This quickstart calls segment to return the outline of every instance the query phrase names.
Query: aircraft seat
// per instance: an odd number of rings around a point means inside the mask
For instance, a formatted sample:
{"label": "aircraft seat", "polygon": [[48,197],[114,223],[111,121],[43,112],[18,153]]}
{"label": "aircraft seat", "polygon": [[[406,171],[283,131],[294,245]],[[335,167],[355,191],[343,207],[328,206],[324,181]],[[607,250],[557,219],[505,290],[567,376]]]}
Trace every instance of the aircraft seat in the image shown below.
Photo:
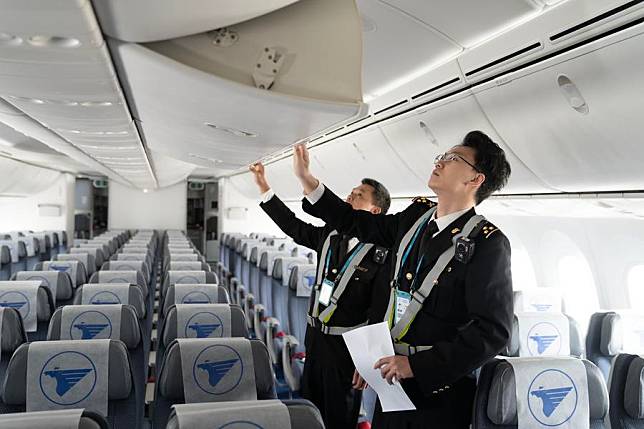
{"label": "aircraft seat", "polygon": [[90,277],[89,283],[125,283],[134,284],[140,287],[144,297],[148,297],[148,286],[145,280],[145,278],[142,272],[134,270],[100,270]]}
{"label": "aircraft seat", "polygon": [[[569,349],[571,356],[580,358],[584,356],[584,346],[579,326],[577,322],[569,316],[561,313],[529,313],[532,317],[528,318],[521,315],[514,315],[511,338],[504,355],[509,357],[546,356],[562,355],[561,339],[562,335],[556,326],[562,322],[568,325]],[[528,323],[524,330],[519,323]],[[522,343],[521,332],[527,336]]]}
{"label": "aircraft seat", "polygon": [[[70,273],[58,271],[37,270],[35,271],[21,271],[16,273],[12,276],[12,280],[17,281],[39,281],[51,291],[55,306],[61,306],[68,302],[73,296],[74,288]],[[37,266],[36,268],[41,268]]]}
{"label": "aircraft seat", "polygon": [[[34,411],[44,411],[66,408],[70,402],[97,412],[107,418],[109,428],[119,428],[128,427],[139,428],[141,423],[143,404],[137,404],[129,354],[124,343],[117,340],[85,340],[81,341],[45,341],[22,344],[12,356],[7,369],[7,375],[2,386],[2,401],[0,405],[0,413],[24,412],[28,408]],[[44,386],[40,389],[29,389],[30,382]],[[69,364],[82,367],[77,370]],[[82,370],[82,374],[69,373]]]}
{"label": "aircraft seat", "polygon": [[167,315],[168,311],[173,305],[180,304],[230,304],[229,295],[225,288],[216,284],[204,283],[206,284],[174,284],[168,287],[165,295],[161,298],[160,307],[162,310],[159,316],[161,319]]}
{"label": "aircraft seat", "polygon": [[35,412],[13,413],[4,414],[0,415],[0,426],[4,429],[72,429],[108,429],[108,424],[104,417],[98,413],[82,409],[72,409],[68,410],[44,411]]}
{"label": "aircraft seat", "polygon": [[146,316],[146,306],[142,292],[140,287],[136,285],[127,283],[89,283],[82,285],[76,289],[73,305],[91,304],[96,305],[124,304],[133,306],[139,319],[144,319]]}
{"label": "aircraft seat", "polygon": [[164,427],[168,420],[172,404],[206,402],[216,402],[237,400],[276,399],[273,373],[266,348],[260,341],[241,338],[224,338],[210,339],[177,339],[168,346],[158,377],[154,415],[155,427]]}
{"label": "aircraft seat", "polygon": [[55,260],[61,261],[72,260],[76,260],[80,262],[84,267],[86,271],[86,277],[89,278],[97,269],[94,255],[87,253],[68,253],[62,254],[63,253],[56,255]]}
{"label": "aircraft seat", "polygon": [[[225,402],[214,404],[187,404],[177,405],[171,415],[166,429],[204,429],[214,427],[233,427],[237,423],[242,423],[254,427],[277,429],[325,429],[318,409],[310,401],[299,399],[301,400],[287,400],[245,401]],[[191,418],[195,414],[200,415],[198,420]],[[181,414],[181,420],[177,416]]]}
{"label": "aircraft seat", "polygon": [[7,367],[10,359],[15,350],[22,344],[27,342],[27,336],[20,313],[17,309],[9,307],[0,307],[0,381],[4,378]]}
{"label": "aircraft seat", "polygon": [[[535,395],[535,391],[543,389],[545,386],[528,387],[529,394],[518,394],[513,366],[505,360],[494,359],[482,367],[476,392],[472,425],[472,429],[518,429],[518,418],[517,409],[526,409],[536,421],[528,421],[526,427],[558,426],[572,417],[577,410],[577,399],[564,404],[562,402],[570,394],[577,394],[578,389],[573,381],[562,394],[560,389],[552,389],[557,391],[544,390],[544,395]],[[607,429],[608,427],[604,420],[608,413],[609,406],[607,389],[600,371],[591,361],[581,360],[586,373],[589,411],[589,429]],[[550,358],[514,358],[522,361],[529,367],[540,365],[540,362]],[[571,380],[562,370],[550,364],[547,371],[556,371]],[[534,378],[533,383],[545,372],[544,370]],[[518,405],[517,397],[526,402]]]}
{"label": "aircraft seat", "polygon": [[610,412],[609,410],[610,417],[611,429],[639,429],[644,428],[644,359],[642,356],[630,354],[619,354],[614,359],[611,372],[611,378],[609,384]]}

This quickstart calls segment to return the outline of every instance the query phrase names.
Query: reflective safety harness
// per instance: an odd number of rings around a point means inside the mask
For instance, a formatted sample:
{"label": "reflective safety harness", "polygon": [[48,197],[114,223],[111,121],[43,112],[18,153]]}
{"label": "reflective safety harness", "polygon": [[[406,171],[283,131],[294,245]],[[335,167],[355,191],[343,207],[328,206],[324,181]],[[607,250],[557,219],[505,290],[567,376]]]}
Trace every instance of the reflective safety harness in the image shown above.
{"label": "reflective safety harness", "polygon": [[429,345],[411,346],[401,340],[407,333],[413,321],[436,284],[440,275],[451,261],[455,254],[457,241],[461,238],[469,237],[479,224],[486,219],[481,215],[476,215],[469,219],[461,231],[452,238],[452,245],[446,251],[441,254],[430,271],[425,277],[420,287],[415,290],[410,290],[410,298],[409,303],[399,320],[395,322],[395,317],[397,309],[397,296],[399,281],[399,275],[419,235],[436,210],[435,206],[417,220],[401,240],[397,253],[395,269],[387,312],[384,319],[388,324],[394,344],[394,349],[397,354],[409,356],[421,351],[430,350],[433,346]]}
{"label": "reflective safety harness", "polygon": [[345,291],[348,283],[351,279],[357,267],[372,248],[374,244],[369,244],[359,243],[351,252],[335,279],[333,292],[330,298],[328,306],[321,312],[319,308],[321,289],[324,282],[327,276],[331,257],[330,242],[332,237],[339,233],[334,229],[327,237],[324,243],[320,260],[325,260],[324,265],[318,266],[315,288],[315,294],[310,295],[313,302],[308,303],[310,311],[307,317],[307,321],[310,326],[319,328],[324,334],[331,335],[341,335],[346,332],[366,325],[367,321],[355,326],[347,327],[328,326],[327,324],[336,310],[339,299]]}

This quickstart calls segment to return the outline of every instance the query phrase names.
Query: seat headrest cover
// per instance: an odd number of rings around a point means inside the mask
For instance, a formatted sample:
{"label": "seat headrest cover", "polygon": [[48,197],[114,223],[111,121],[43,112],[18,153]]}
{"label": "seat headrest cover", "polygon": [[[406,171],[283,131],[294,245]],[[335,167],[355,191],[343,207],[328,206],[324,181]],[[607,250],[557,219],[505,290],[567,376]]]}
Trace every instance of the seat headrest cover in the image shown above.
{"label": "seat headrest cover", "polygon": [[177,318],[177,335],[181,338],[227,338],[232,336],[231,309],[229,304],[176,304]]}
{"label": "seat headrest cover", "polygon": [[291,422],[288,408],[280,400],[264,400],[262,401],[243,401],[221,402],[213,404],[178,404],[174,406],[174,411],[171,419],[176,419],[179,429],[209,429],[213,427],[234,427],[238,425],[246,427],[259,427],[265,429],[291,429]]}
{"label": "seat headrest cover", "polygon": [[621,353],[640,354],[644,354],[644,314],[620,313],[611,312],[606,314],[603,320],[601,329],[600,352],[607,356],[612,356]]}
{"label": "seat headrest cover", "polygon": [[144,260],[116,260],[114,261],[110,261],[105,264],[109,264],[107,268],[111,271],[135,271],[144,272]]}
{"label": "seat headrest cover", "polygon": [[308,264],[308,259],[301,257],[285,256],[280,257],[276,258],[272,272],[272,276],[277,279],[282,280],[282,285],[287,286],[291,271],[295,265],[300,264]]}
{"label": "seat headrest cover", "polygon": [[636,357],[631,363],[628,370],[625,386],[624,395],[624,406],[625,410],[630,417],[634,419],[640,420],[644,419],[644,358],[640,357]]}
{"label": "seat headrest cover", "polygon": [[56,271],[66,273],[68,273],[71,279],[72,283],[72,287],[75,288],[78,283],[79,279],[79,261],[44,261],[43,264],[43,270],[48,271]]}
{"label": "seat headrest cover", "polygon": [[138,272],[135,270],[114,270],[106,271],[102,270],[97,272],[98,276],[97,277],[98,280],[97,283],[121,283],[138,284]]}
{"label": "seat headrest cover", "polygon": [[198,261],[178,261],[171,259],[168,268],[169,270],[180,271],[199,271],[203,269],[202,263]]}
{"label": "seat headrest cover", "polygon": [[61,300],[70,299],[72,292],[73,294],[70,276],[57,271],[23,271],[16,273],[16,280],[33,281],[39,281],[42,285],[50,290],[54,300],[63,299]]}
{"label": "seat headrest cover", "polygon": [[42,284],[40,280],[34,280],[32,281],[0,281],[0,301],[7,307],[16,309],[21,315],[26,332],[37,332],[38,310],[38,292]]}
{"label": "seat headrest cover", "polygon": [[315,284],[316,278],[316,264],[298,264],[293,267],[289,280],[289,287],[293,290],[295,290],[298,297],[306,297],[310,296],[312,288]]}
{"label": "seat headrest cover", "polygon": [[59,429],[80,428],[80,423],[83,409],[63,409],[65,410],[45,411],[20,413],[0,414],[0,426],[4,429],[36,429],[40,428],[55,429]]}
{"label": "seat headrest cover", "polygon": [[257,400],[257,392],[253,356],[250,341],[242,338],[228,338],[224,339],[177,339],[181,356],[182,376],[186,403],[203,402],[216,402],[232,400]]}
{"label": "seat headrest cover", "polygon": [[206,283],[206,272],[201,270],[191,271],[173,271],[171,270],[167,272],[169,285],[174,284],[185,284],[194,283],[201,284]]}
{"label": "seat headrest cover", "polygon": [[179,254],[173,253],[175,254],[170,254],[168,257],[170,261],[198,261],[199,259],[199,255],[193,253],[191,254]]}
{"label": "seat headrest cover", "polygon": [[129,283],[87,283],[89,284],[82,285],[80,290],[82,295],[80,304],[87,305],[99,305],[122,304],[130,304],[130,288],[137,288]]}
{"label": "seat headrest cover", "polygon": [[[586,415],[590,418],[581,427],[587,427],[589,421],[603,420],[608,411],[608,394],[602,374],[595,365],[588,361],[571,358],[567,359],[573,365],[580,365],[587,383],[570,381],[578,378],[573,374],[569,376],[570,368],[565,368],[559,363],[553,363],[564,358],[512,358],[496,364],[488,395],[487,415],[495,425],[518,425],[517,396],[523,401],[519,409],[524,409],[526,414],[532,418],[550,424],[558,423],[562,420],[569,419],[584,414],[583,398],[587,390],[588,406]],[[517,361],[524,361],[531,373],[528,381],[524,380],[518,393],[515,371]]]}
{"label": "seat headrest cover", "polygon": [[26,411],[45,411],[73,405],[99,412],[103,415],[107,415],[109,364],[109,350],[110,340],[90,340],[86,341],[43,341],[31,343],[28,352],[26,396]]}
{"label": "seat headrest cover", "polygon": [[534,356],[570,356],[570,323],[568,318],[562,313],[520,313],[515,316],[518,321],[519,327],[518,331],[520,340],[519,356],[525,357]]}
{"label": "seat headrest cover", "polygon": [[532,288],[514,292],[514,301],[515,313],[528,312],[550,312],[559,313],[563,312],[562,303],[562,295],[560,290],[556,288],[550,288],[543,287],[539,288]]}

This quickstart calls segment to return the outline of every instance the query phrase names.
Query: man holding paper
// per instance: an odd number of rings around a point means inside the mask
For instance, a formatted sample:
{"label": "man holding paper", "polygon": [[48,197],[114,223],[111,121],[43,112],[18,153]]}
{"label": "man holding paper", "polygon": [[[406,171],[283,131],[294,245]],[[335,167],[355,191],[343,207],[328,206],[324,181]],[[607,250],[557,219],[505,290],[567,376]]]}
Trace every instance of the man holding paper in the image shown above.
{"label": "man holding paper", "polygon": [[[304,189],[303,209],[344,233],[355,236],[364,241],[391,248],[393,269],[389,278],[391,287],[388,308],[382,318],[388,324],[396,355],[382,357],[373,365],[389,383],[398,379],[417,410],[383,413],[379,403],[375,410],[373,428],[469,428],[476,384],[473,372],[505,347],[511,332],[513,309],[509,241],[499,229],[476,213],[474,207],[506,184],[510,174],[510,167],[501,148],[481,131],[467,133],[461,144],[436,157],[428,186],[438,197],[438,205],[420,196],[406,209],[394,215],[379,215],[354,210],[335,195],[310,173],[308,151],[304,145],[295,146],[294,170]],[[363,387],[364,381],[357,375],[354,380],[356,387]]]}

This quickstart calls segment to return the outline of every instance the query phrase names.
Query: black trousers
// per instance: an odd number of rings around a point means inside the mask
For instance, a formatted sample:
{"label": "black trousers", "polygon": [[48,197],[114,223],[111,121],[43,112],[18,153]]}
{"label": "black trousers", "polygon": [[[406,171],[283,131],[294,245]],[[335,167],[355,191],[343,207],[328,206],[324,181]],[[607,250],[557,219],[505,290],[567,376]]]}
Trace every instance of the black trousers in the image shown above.
{"label": "black trousers", "polygon": [[323,334],[316,330],[309,328],[307,332],[307,353],[301,383],[301,396],[309,400],[319,409],[325,425],[326,429],[356,429],[361,404],[362,392],[352,389],[352,379],[355,368],[341,336],[331,336]]}
{"label": "black trousers", "polygon": [[377,402],[371,429],[469,429],[472,418],[476,381],[468,378],[461,380],[451,389],[434,397],[413,400],[417,408],[415,411],[383,412],[379,399]]}

